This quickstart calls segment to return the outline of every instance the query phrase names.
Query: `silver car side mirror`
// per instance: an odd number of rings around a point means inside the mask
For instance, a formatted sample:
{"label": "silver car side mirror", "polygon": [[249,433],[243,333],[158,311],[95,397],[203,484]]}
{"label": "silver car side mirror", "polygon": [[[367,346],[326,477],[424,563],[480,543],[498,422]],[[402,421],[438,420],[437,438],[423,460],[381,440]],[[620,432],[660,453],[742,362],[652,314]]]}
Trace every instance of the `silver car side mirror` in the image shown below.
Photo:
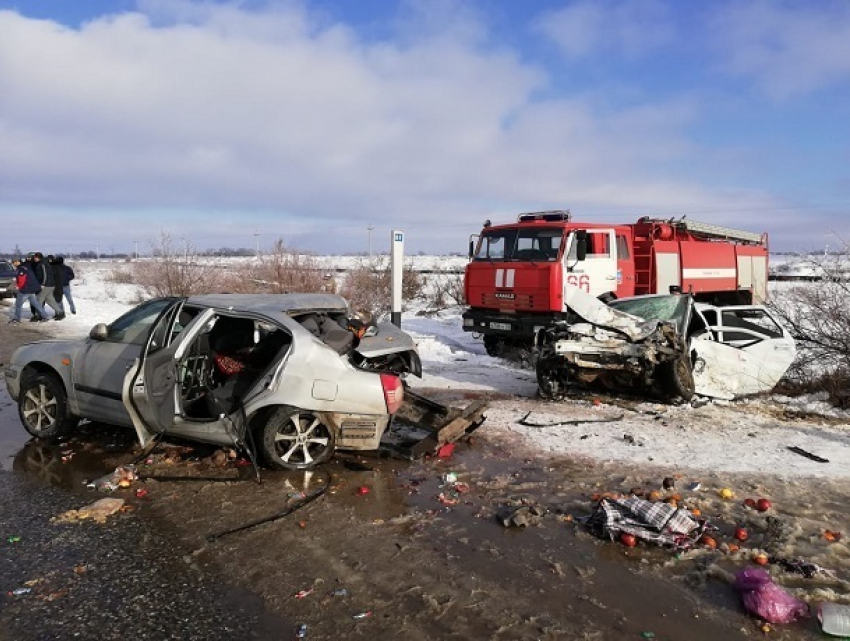
{"label": "silver car side mirror", "polygon": [[99,323],[92,328],[89,335],[92,339],[100,341],[106,340],[108,337],[108,329],[107,325],[103,323]]}

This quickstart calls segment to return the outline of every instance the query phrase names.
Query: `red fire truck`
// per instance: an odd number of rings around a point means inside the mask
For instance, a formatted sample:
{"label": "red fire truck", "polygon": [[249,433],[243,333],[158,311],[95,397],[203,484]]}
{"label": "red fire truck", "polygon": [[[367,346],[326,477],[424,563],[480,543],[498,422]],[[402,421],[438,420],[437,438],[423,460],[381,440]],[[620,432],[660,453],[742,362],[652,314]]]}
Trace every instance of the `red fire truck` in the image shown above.
{"label": "red fire truck", "polygon": [[621,297],[675,291],[691,292],[696,299],[717,304],[750,304],[764,302],[767,294],[768,245],[766,234],[747,232],[683,219],[660,219],[644,217],[631,224],[574,223],[569,211],[557,210],[519,214],[516,224],[492,225],[487,221],[481,233],[470,237],[470,261],[466,268],[464,287],[468,308],[463,315],[463,330],[483,335],[488,354],[498,355],[506,342],[530,343],[537,330],[556,320],[572,318],[567,303],[571,286],[599,297]]}

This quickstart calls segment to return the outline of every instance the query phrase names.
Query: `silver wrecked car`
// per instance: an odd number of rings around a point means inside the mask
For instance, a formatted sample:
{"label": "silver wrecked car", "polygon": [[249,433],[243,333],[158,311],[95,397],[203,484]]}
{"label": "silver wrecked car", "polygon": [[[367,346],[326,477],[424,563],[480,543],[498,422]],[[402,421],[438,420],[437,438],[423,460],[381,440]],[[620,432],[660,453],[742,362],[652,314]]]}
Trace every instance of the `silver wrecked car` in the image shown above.
{"label": "silver wrecked car", "polygon": [[328,460],[336,449],[375,450],[405,396],[401,376],[410,373],[421,377],[421,363],[411,336],[390,323],[367,325],[349,319],[346,300],[330,294],[244,295],[228,294],[156,299],[141,304],[108,325],[97,324],[86,339],[37,341],[18,347],[4,373],[10,396],[18,402],[20,419],[28,432],[39,439],[51,439],[67,433],[82,419],[134,427],[143,447],[160,434],[209,443],[242,447],[252,442],[272,468],[306,469]]}

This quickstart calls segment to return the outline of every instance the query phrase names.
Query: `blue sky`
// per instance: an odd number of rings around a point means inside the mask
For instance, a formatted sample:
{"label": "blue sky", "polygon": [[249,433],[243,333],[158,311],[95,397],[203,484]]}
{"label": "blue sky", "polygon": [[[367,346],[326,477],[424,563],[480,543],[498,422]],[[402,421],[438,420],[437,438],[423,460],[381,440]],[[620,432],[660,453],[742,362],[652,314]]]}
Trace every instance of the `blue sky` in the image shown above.
{"label": "blue sky", "polygon": [[569,207],[578,221],[624,223],[645,215],[676,216],[769,233],[774,251],[802,251],[840,247],[850,237],[850,2],[834,1],[544,0],[350,0],[207,2],[186,0],[0,1],[0,253],[18,247],[54,252],[126,251],[156,243],[163,233],[199,248],[270,246],[279,237],[289,246],[321,253],[367,251],[370,232],[376,250],[388,246],[390,229],[404,229],[408,252],[461,253],[484,219],[509,222],[518,212]]}

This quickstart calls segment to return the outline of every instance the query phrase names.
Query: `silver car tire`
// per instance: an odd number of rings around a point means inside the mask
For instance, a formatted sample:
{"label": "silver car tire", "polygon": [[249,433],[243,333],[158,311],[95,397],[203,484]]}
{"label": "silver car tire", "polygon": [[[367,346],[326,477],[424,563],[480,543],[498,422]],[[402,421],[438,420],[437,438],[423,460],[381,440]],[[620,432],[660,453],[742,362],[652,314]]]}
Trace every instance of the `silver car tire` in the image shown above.
{"label": "silver car tire", "polygon": [[62,436],[76,424],[76,419],[68,413],[67,397],[64,387],[59,379],[54,374],[36,374],[28,376],[23,380],[19,397],[18,407],[20,419],[27,432],[38,439],[49,440]]}
{"label": "silver car tire", "polygon": [[296,408],[284,407],[274,412],[262,429],[260,443],[263,454],[268,464],[275,468],[285,470],[297,470],[310,469],[330,459],[335,449],[335,432],[333,427],[326,425],[317,413]]}

